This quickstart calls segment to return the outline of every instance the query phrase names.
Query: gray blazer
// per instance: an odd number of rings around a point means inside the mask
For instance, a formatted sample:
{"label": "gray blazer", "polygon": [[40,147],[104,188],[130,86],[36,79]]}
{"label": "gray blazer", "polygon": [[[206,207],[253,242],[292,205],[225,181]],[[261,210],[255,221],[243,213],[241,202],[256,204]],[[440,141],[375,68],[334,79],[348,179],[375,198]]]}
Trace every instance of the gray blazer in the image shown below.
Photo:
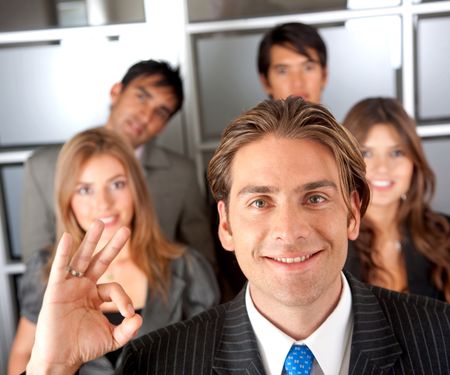
{"label": "gray blazer", "polygon": [[[160,226],[168,238],[187,245],[201,252],[215,268],[216,263],[212,236],[205,201],[199,189],[193,164],[184,157],[150,142],[145,145],[141,161]],[[34,251],[45,248],[55,242],[55,224],[54,181],[56,164],[61,145],[39,148],[27,161],[25,165],[25,177],[22,210],[21,233],[22,257],[26,261]]]}
{"label": "gray blazer", "polygon": [[[450,305],[442,302],[424,297],[398,293],[363,284],[346,273],[352,291],[354,324],[352,339],[349,374],[450,374]],[[146,335],[128,344],[123,355],[122,367],[115,373],[124,374],[197,374],[265,374],[254,333],[246,311],[244,294],[242,291],[235,299],[228,303],[209,310],[187,321],[181,322]]]}

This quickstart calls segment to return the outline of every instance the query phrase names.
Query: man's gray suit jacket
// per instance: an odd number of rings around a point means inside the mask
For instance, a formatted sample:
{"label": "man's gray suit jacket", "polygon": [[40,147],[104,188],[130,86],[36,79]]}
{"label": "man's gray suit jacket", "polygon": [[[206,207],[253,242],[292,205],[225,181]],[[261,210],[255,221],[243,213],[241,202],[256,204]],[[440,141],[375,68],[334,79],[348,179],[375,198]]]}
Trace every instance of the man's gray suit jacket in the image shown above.
{"label": "man's gray suit jacket", "polygon": [[[436,300],[414,295],[401,294],[361,283],[346,273],[352,291],[354,324],[352,339],[349,374],[450,374],[450,305]],[[189,320],[177,323],[144,336],[128,344],[124,353],[122,366],[117,373],[122,374],[181,374],[185,375],[220,374],[265,374],[255,337],[245,308],[245,293],[241,292],[235,299],[228,303],[209,310]]]}
{"label": "man's gray suit jacket", "polygon": [[[205,201],[199,189],[193,164],[184,157],[151,142],[144,146],[141,162],[160,226],[168,238],[186,244],[202,253],[214,266],[215,258],[213,242]],[[43,249],[55,242],[55,227],[54,182],[56,164],[61,145],[40,148],[28,159],[25,165],[25,172],[24,191],[22,204],[21,240],[22,250],[22,259],[27,260],[33,251]]]}

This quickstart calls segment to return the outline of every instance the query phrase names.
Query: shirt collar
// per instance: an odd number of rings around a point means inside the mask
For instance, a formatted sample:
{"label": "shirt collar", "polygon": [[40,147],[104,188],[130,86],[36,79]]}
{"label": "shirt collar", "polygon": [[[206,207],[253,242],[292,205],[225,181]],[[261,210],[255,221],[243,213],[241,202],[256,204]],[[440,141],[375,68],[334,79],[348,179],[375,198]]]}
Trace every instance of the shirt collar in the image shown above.
{"label": "shirt collar", "polygon": [[314,355],[315,359],[324,374],[339,374],[344,357],[350,341],[353,327],[352,310],[352,300],[350,288],[344,275],[341,273],[343,284],[341,295],[338,303],[334,310],[322,324],[307,338],[301,341],[296,341],[277,328],[258,311],[254,305],[250,295],[249,287],[247,286],[245,300],[249,318],[257,339],[258,347],[267,374],[278,375],[282,373],[284,361],[290,349],[293,344],[303,344],[307,345]]}
{"label": "shirt collar", "polygon": [[136,148],[135,149],[135,155],[138,160],[141,160],[142,158],[142,157],[144,150],[144,145],[141,145]]}

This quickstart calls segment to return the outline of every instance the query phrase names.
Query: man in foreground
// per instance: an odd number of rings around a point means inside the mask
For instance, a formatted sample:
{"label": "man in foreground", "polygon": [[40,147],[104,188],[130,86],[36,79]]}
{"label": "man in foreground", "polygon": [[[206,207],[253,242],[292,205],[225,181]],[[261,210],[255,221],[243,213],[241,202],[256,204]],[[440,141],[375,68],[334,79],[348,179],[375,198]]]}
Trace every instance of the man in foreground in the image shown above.
{"label": "man in foreground", "polygon": [[[183,101],[183,93],[182,82],[178,71],[162,61],[146,60],[137,63],[130,67],[120,82],[113,85],[110,92],[111,106],[109,118],[104,126],[115,131],[129,141],[136,150],[136,155],[141,162],[161,228],[168,238],[189,245],[202,253],[212,265],[216,266],[212,237],[205,202],[198,186],[194,165],[183,156],[157,145],[154,141],[165,128],[171,117],[181,108]],[[27,260],[34,251],[40,250],[56,242],[55,235],[55,215],[53,186],[56,162],[61,145],[40,148],[26,161],[21,234],[23,259]]]}
{"label": "man in foreground", "polygon": [[[294,98],[283,101],[266,101],[240,116],[228,126],[208,169],[208,177],[213,194],[217,200],[220,219],[219,235],[225,249],[234,252],[249,283],[235,299],[188,320],[159,330],[130,343],[125,350],[120,374],[205,374],[220,373],[275,374],[290,373],[292,366],[302,366],[303,373],[332,374],[401,373],[445,374],[450,372],[450,305],[417,296],[397,293],[363,284],[342,271],[347,253],[347,242],[358,235],[360,220],[369,203],[369,188],[365,179],[364,163],[355,140],[323,107]],[[72,255],[70,240],[66,235],[61,240],[52,269],[38,324],[35,344],[27,373],[73,373],[83,362],[124,345],[141,324],[141,318],[135,313],[128,298],[118,284],[95,285],[97,280],[128,238],[128,229],[121,229],[100,254],[91,258],[93,249],[101,233],[102,223],[96,222],[87,234],[84,244]],[[109,326],[97,306],[104,300],[114,300],[125,319],[119,326]]]}
{"label": "man in foreground", "polygon": [[[284,99],[291,95],[298,96],[313,103],[320,103],[322,94],[327,82],[327,52],[326,45],[316,29],[312,26],[297,22],[291,22],[278,25],[272,28],[265,33],[259,44],[257,60],[257,67],[261,84],[268,96],[273,99]],[[226,276],[233,288],[233,296],[238,293],[245,283],[245,278],[238,266],[234,257],[222,253],[221,257],[225,260]]]}

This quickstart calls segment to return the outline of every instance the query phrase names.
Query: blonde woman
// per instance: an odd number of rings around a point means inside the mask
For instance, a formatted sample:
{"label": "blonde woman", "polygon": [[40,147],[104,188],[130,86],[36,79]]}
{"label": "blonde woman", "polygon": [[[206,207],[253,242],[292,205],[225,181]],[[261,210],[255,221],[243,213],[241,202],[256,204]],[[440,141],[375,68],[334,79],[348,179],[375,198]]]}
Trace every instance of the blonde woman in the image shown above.
{"label": "blonde woman", "polygon": [[[124,226],[130,229],[131,235],[125,247],[109,267],[98,283],[119,283],[131,298],[134,308],[142,315],[143,323],[137,336],[147,332],[190,317],[219,302],[219,291],[214,274],[208,262],[196,251],[170,242],[163,236],[156,220],[141,169],[130,146],[114,133],[104,128],[97,128],[80,133],[64,145],[59,156],[55,181],[55,195],[57,210],[57,228],[58,238],[65,232],[71,234],[75,249],[80,244],[89,226],[96,220],[103,221],[104,229],[97,250],[101,249],[119,228]],[[29,359],[34,340],[36,323],[51,265],[54,249],[41,249],[29,262],[21,282],[19,295],[21,307],[21,316],[10,355],[9,374],[17,374],[24,370]],[[111,374],[120,359],[120,350],[88,363],[80,370],[80,374]],[[105,316],[104,323],[118,324],[123,318],[111,302],[100,305]]]}

